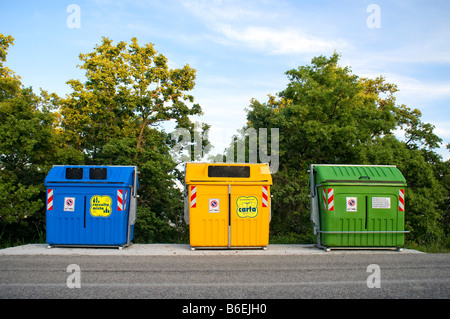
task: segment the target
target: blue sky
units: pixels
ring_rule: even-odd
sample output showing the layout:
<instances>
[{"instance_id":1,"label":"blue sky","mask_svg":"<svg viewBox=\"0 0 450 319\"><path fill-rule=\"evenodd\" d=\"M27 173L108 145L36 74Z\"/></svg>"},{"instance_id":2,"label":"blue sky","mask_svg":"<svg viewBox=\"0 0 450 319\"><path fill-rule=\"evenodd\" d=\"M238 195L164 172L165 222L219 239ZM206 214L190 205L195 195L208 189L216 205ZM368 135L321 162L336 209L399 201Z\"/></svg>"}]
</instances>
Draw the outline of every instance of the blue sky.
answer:
<instances>
[{"instance_id":1,"label":"blue sky","mask_svg":"<svg viewBox=\"0 0 450 319\"><path fill-rule=\"evenodd\" d=\"M19 75L26 86L32 86L37 93L40 87L63 96L71 91L65 83L71 79L83 79L84 73L76 67L79 63L78 54L91 52L102 36L110 37L114 42L129 41L136 36L141 44L150 42L155 44L156 49L167 57L172 68L188 64L197 70L196 86L193 95L204 111L204 116L193 119L212 125L210 139L216 148L213 153L222 151L234 133L246 124L245 109L253 97L265 103L268 94L274 94L284 89L287 83L285 71L309 63L314 56L332 54L335 50L342 55L340 65L350 66L356 75L374 78L382 74L389 82L398 84L397 103L421 110L423 121L435 124L437 135L444 139L444 143L450 143L450 4L448 0L398 0L394 1L334 0L301 1L297 0L203 0L156 0L28 1L18 0L14 1L0 0L0 33L13 35L16 44L9 50L7 65ZM68 28L67 20L71 13L66 10L71 3L80 7L80 28ZM374 3L380 10L380 28L369 28L367 21L374 12L367 8ZM439 152L446 159L450 158L449 152L443 146Z\"/></svg>"}]
</instances>

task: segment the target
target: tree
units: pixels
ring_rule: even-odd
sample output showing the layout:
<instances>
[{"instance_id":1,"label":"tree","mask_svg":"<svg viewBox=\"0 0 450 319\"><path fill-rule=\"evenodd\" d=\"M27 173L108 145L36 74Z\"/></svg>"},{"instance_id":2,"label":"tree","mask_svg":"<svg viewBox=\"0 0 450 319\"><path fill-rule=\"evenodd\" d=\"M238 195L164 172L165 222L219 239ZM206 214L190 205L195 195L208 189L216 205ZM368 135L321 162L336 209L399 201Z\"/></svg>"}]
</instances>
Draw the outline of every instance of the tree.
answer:
<instances>
[{"instance_id":1,"label":"tree","mask_svg":"<svg viewBox=\"0 0 450 319\"><path fill-rule=\"evenodd\" d=\"M272 234L295 232L306 236L312 232L309 222L308 177L306 172L310 164L316 163L343 164L396 164L404 174L409 186L407 192L407 228L412 231L412 239L422 243L428 243L441 240L444 236L442 220L444 201L448 196L448 192L436 173L437 166L442 165L442 160L433 150L443 141L433 133L433 125L420 121L421 113L417 110L412 110L404 105L397 105L395 97L397 86L386 82L381 76L374 79L362 78L352 73L351 68L338 66L339 55L335 53L329 58L321 56L312 59L312 64L285 72L289 79L287 87L276 96L269 96L269 101L265 103L253 100L247 112L248 123L246 128L280 128L280 169L274 176L273 202ZM403 129L405 133L405 141L395 139L394 133L398 129Z\"/></svg>"},{"instance_id":2,"label":"tree","mask_svg":"<svg viewBox=\"0 0 450 319\"><path fill-rule=\"evenodd\" d=\"M196 71L187 65L177 69L169 69L167 58L156 51L153 44L139 45L137 39L133 37L130 46L125 42L120 42L115 45L109 38L103 38L101 45L96 46L93 52L79 55L83 63L79 67L85 71L86 80L84 84L77 80L67 81L73 91L67 98L61 100L61 125L67 146L86 154L85 163L117 165L137 165L139 169L140 186L139 213L136 226L136 241L176 241L185 238L186 228L182 221L183 205L181 192L176 186L176 180L182 178L170 153L170 149L174 142L170 137L159 125L168 121L175 121L177 126L194 132L194 126L189 116L201 114L201 107L194 103L194 97L188 93L194 88ZM147 232L149 225L165 225L160 232Z\"/></svg>"},{"instance_id":3,"label":"tree","mask_svg":"<svg viewBox=\"0 0 450 319\"><path fill-rule=\"evenodd\" d=\"M59 153L56 130L57 114L52 112L52 100L55 96L42 91L40 96L36 95L30 87L26 88L22 84L19 76L5 66L8 47L14 43L14 38L0 34L0 228L0 237L7 238L19 237L28 238L36 238L36 228L41 229L45 216L42 212L44 206L43 199L45 190L43 183L45 176L52 164L55 155Z\"/></svg>"},{"instance_id":4,"label":"tree","mask_svg":"<svg viewBox=\"0 0 450 319\"><path fill-rule=\"evenodd\" d=\"M102 45L96 46L94 52L86 54L80 54L80 60L84 62L79 68L86 70L87 81L83 84L78 80L71 80L67 83L72 87L73 91L68 98L62 101L61 113L63 117L62 122L68 144L76 148L87 152L93 160L113 138L136 138L135 148L140 152L144 149L146 131L165 121L174 120L181 126L189 125L190 121L188 116L201 114L201 107L197 104L193 104L190 108L185 102L193 103L194 97L186 93L194 88L195 82L195 70L186 65L180 69L168 69L167 58L155 50L153 44L146 44L140 47L136 38L132 38L132 42L127 49L127 42L120 42L115 46L109 38L103 38Z\"/></svg>"}]
</instances>

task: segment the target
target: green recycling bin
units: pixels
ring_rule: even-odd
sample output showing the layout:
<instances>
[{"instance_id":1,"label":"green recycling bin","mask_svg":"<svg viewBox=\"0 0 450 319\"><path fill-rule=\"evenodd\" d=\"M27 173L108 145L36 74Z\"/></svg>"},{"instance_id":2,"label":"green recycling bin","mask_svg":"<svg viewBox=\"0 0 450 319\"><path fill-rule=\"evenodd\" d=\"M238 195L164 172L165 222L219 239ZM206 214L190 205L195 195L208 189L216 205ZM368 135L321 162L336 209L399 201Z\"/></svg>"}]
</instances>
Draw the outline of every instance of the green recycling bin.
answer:
<instances>
[{"instance_id":1,"label":"green recycling bin","mask_svg":"<svg viewBox=\"0 0 450 319\"><path fill-rule=\"evenodd\" d=\"M314 228L314 233L317 237L317 245L322 248L335 247L385 247L400 248L404 243L404 235L408 232L404 230L405 218L405 193L406 181L402 174L395 166L385 165L381 166L357 165L336 165L314 164L310 166L311 218Z\"/></svg>"}]
</instances>

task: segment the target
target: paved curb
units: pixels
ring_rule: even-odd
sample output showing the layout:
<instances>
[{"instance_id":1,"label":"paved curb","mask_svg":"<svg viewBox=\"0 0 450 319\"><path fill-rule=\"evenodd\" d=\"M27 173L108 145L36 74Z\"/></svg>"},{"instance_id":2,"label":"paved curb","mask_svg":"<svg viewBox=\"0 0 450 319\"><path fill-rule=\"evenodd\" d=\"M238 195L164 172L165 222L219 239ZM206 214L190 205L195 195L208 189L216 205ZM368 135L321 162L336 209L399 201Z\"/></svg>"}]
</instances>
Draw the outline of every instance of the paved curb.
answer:
<instances>
[{"instance_id":1,"label":"paved curb","mask_svg":"<svg viewBox=\"0 0 450 319\"><path fill-rule=\"evenodd\" d=\"M190 245L184 244L134 244L128 247L122 249L112 248L83 248L59 247L47 248L47 244L30 244L0 250L0 256L25 255L29 256L38 255L75 255L98 256L197 256L220 255L228 256L251 255L269 256L272 255L320 255L353 254L412 254L423 253L418 251L409 249L404 249L401 251L385 250L381 249L373 250L365 249L357 250L353 249L343 250L334 250L327 252L312 245L293 244L291 245L269 245L266 250L260 249L197 249L193 252Z\"/></svg>"}]
</instances>

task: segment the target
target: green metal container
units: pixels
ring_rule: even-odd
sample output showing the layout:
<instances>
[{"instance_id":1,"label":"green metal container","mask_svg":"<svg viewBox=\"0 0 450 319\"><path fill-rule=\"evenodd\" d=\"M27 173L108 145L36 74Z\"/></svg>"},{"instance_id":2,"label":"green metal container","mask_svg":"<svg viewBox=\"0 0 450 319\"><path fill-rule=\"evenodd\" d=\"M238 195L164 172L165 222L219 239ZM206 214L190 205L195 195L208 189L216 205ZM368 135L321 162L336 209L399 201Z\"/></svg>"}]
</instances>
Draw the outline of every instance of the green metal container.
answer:
<instances>
[{"instance_id":1,"label":"green metal container","mask_svg":"<svg viewBox=\"0 0 450 319\"><path fill-rule=\"evenodd\" d=\"M404 199L406 180L398 169L394 166L335 165L325 165L315 164L310 166L311 210L311 218L319 246L324 247L398 247L404 245L404 234L407 233L404 229L405 218Z\"/></svg>"}]
</instances>

